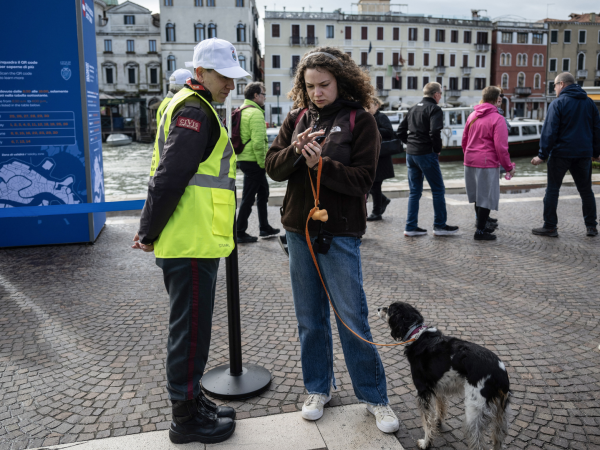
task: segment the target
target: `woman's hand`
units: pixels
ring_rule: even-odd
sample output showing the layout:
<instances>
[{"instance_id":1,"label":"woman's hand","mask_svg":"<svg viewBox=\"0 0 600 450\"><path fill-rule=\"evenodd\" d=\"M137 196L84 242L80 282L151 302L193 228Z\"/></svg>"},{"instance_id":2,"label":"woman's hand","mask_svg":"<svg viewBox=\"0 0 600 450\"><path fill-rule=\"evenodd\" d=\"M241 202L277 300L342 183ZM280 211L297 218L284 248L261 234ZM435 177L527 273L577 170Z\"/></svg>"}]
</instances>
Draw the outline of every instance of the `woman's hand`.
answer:
<instances>
[{"instance_id":1,"label":"woman's hand","mask_svg":"<svg viewBox=\"0 0 600 450\"><path fill-rule=\"evenodd\" d=\"M305 145L303 149L302 148L302 153L306 160L306 163L309 168L314 168L318 164L322 149L321 149L320 145L316 142L312 142Z\"/></svg>"},{"instance_id":2,"label":"woman's hand","mask_svg":"<svg viewBox=\"0 0 600 450\"><path fill-rule=\"evenodd\" d=\"M509 172L508 173L512 179L513 176L514 177L515 172L515 168L513 166L513 169Z\"/></svg>"},{"instance_id":3,"label":"woman's hand","mask_svg":"<svg viewBox=\"0 0 600 450\"><path fill-rule=\"evenodd\" d=\"M296 149L296 153L301 153L302 149L308 144L313 142L314 139L325 134L325 131L323 130L311 133L311 127L301 133L297 135L297 140L292 143Z\"/></svg>"}]
</instances>

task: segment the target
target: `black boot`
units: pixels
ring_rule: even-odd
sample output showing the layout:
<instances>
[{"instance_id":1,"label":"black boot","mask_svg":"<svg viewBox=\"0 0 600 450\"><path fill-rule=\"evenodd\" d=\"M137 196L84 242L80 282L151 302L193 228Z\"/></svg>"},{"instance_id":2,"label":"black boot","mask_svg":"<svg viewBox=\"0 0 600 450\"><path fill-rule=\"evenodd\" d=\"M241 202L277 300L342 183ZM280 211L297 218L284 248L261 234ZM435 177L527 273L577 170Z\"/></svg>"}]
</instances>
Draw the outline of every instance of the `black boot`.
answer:
<instances>
[{"instance_id":1,"label":"black boot","mask_svg":"<svg viewBox=\"0 0 600 450\"><path fill-rule=\"evenodd\" d=\"M211 412L194 399L186 401L172 401L172 421L169 432L170 441L176 444L181 444L193 442L210 443L218 443L226 440L232 435L235 429L235 424L234 420L228 417L224 418L220 418L215 414Z\"/></svg>"},{"instance_id":2,"label":"black boot","mask_svg":"<svg viewBox=\"0 0 600 450\"><path fill-rule=\"evenodd\" d=\"M196 401L206 409L211 412L215 414L220 418L227 417L233 419L237 416L235 411L232 407L224 406L218 406L213 402L207 398L201 390L197 398L196 396Z\"/></svg>"}]
</instances>

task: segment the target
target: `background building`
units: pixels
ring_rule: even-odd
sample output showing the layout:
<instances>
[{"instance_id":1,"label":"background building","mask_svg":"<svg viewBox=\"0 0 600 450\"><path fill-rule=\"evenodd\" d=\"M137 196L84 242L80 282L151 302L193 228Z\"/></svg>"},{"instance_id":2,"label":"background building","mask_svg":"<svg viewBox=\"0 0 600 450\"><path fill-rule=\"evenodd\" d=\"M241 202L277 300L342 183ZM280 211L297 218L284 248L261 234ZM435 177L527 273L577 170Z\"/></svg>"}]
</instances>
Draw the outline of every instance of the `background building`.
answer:
<instances>
[{"instance_id":1,"label":"background building","mask_svg":"<svg viewBox=\"0 0 600 450\"><path fill-rule=\"evenodd\" d=\"M169 77L174 70L185 67L185 61L192 61L193 50L196 44L205 39L215 37L229 41L235 45L241 66L253 75L254 80L262 79L260 48L256 33L259 17L253 0L230 0L226 2L218 0L189 0L185 2L178 0L160 0L161 24L162 59L164 70L162 84L166 87ZM236 90L232 98L234 107L243 103L243 91L249 79L242 79L237 82Z\"/></svg>"},{"instance_id":2,"label":"background building","mask_svg":"<svg viewBox=\"0 0 600 450\"><path fill-rule=\"evenodd\" d=\"M119 98L124 97L146 98L151 103L162 98L161 67L160 50L160 22L158 14L152 15L151 11L130 1L126 1L118 5L116 0L95 0L96 26L96 39L98 63L98 76L100 93Z\"/></svg>"},{"instance_id":3,"label":"background building","mask_svg":"<svg viewBox=\"0 0 600 450\"><path fill-rule=\"evenodd\" d=\"M548 62L547 66L548 96L555 96L553 79L561 72L569 72L574 75L579 85L584 86L600 86L600 18L595 12L586 14L571 14L569 20L544 19L548 26L549 41L548 46Z\"/></svg>"},{"instance_id":4,"label":"background building","mask_svg":"<svg viewBox=\"0 0 600 450\"><path fill-rule=\"evenodd\" d=\"M491 84L501 86L505 95L503 108L507 117L522 117L540 119L545 116L546 100L546 73L547 51L547 24L543 23L510 22L501 21L494 23L492 46L492 61Z\"/></svg>"},{"instance_id":5,"label":"background building","mask_svg":"<svg viewBox=\"0 0 600 450\"><path fill-rule=\"evenodd\" d=\"M317 46L334 46L343 49L359 64L369 71L378 95L389 109L405 108L417 103L422 97L422 86L431 81L439 81L444 87L445 95L444 102L454 105L472 105L480 100L480 91L490 83L492 22L475 14L472 19L449 19L418 15L406 15L390 11L390 0L383 0L376 2L358 2L360 14L345 14L340 11L330 12L301 12L265 11L265 81L267 89L267 121L281 122L292 106L286 96L292 86L295 69L303 54Z\"/></svg>"}]
</instances>

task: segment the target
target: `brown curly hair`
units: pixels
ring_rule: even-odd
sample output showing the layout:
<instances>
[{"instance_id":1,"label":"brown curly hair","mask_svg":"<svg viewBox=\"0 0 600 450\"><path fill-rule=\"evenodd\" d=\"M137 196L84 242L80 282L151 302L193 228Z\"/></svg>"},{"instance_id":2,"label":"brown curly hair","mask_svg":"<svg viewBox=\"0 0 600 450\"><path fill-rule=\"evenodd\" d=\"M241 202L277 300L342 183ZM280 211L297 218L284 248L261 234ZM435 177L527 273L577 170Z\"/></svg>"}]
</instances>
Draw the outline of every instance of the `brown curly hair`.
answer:
<instances>
[{"instance_id":1,"label":"brown curly hair","mask_svg":"<svg viewBox=\"0 0 600 450\"><path fill-rule=\"evenodd\" d=\"M337 48L331 47L320 47L307 52L303 57L297 67L294 84L287 97L294 101L294 107L307 108L310 102L305 83L304 74L307 69L323 68L333 74L337 81L338 97L342 99L359 102L365 108L369 109L374 91L369 74L361 69L352 59L349 55ZM326 55L321 54L310 57L310 55L319 52L331 54L337 59L330 58Z\"/></svg>"}]
</instances>

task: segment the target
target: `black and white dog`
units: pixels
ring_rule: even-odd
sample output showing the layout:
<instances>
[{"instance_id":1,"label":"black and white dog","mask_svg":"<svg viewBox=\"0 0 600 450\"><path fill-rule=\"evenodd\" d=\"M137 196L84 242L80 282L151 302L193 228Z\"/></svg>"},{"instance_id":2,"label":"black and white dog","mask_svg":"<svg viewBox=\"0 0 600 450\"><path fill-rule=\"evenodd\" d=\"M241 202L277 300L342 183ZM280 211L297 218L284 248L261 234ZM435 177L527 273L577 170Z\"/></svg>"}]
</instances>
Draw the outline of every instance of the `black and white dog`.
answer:
<instances>
[{"instance_id":1,"label":"black and white dog","mask_svg":"<svg viewBox=\"0 0 600 450\"><path fill-rule=\"evenodd\" d=\"M469 449L476 450L485 449L485 433L491 426L491 437L494 450L500 450L508 430L509 414L509 379L505 366L493 352L478 345L455 338L445 336L435 328L424 327L424 319L417 309L406 303L396 302L385 308L379 308L379 317L387 321L391 329L391 336L396 340L405 341L415 337L415 341L405 346L405 353L410 364L413 381L418 393L418 402L422 418L425 437L417 442L419 448L426 449L431 445L433 435L445 417L447 409L447 397L457 394L464 394L466 419L465 428L465 437Z\"/></svg>"}]
</instances>

